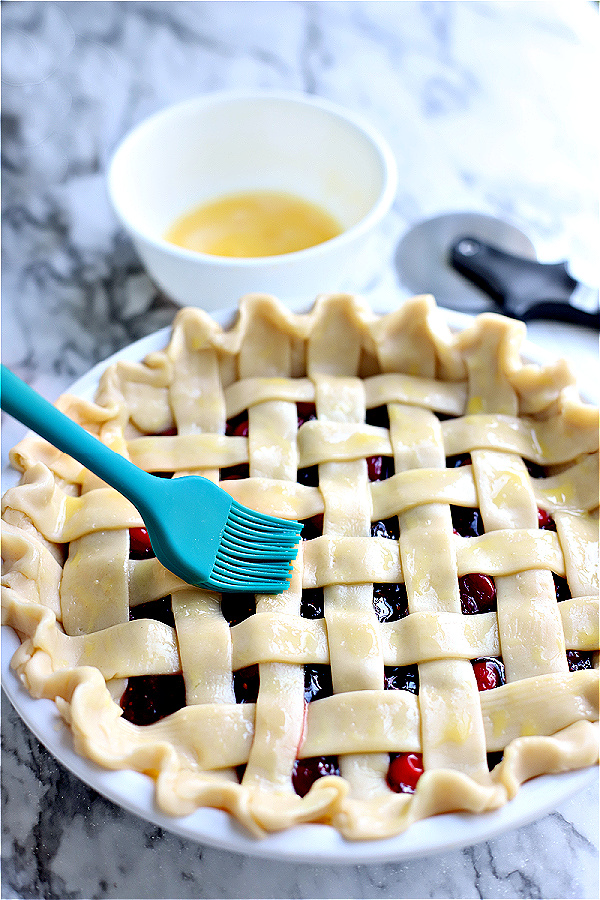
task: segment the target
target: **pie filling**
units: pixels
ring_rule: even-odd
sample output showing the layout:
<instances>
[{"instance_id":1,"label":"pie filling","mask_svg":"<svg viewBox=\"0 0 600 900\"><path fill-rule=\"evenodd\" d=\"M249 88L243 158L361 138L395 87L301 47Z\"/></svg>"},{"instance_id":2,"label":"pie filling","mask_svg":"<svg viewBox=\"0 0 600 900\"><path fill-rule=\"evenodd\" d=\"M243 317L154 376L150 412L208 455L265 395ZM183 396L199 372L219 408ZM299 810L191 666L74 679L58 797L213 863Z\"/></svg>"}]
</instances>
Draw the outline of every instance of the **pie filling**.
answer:
<instances>
[{"instance_id":1,"label":"pie filling","mask_svg":"<svg viewBox=\"0 0 600 900\"><path fill-rule=\"evenodd\" d=\"M160 808L178 816L203 805L221 806L258 834L310 820L329 823L354 840L402 832L414 819L454 809L492 809L509 800L528 777L591 765L598 760L597 412L579 401L568 368L525 366L518 357L523 326L498 316L482 316L461 336L449 334L431 298L415 298L390 316L376 317L352 296L321 297L310 314L293 315L268 296L245 297L237 324L227 333L196 309L180 312L167 350L139 364L119 363L104 374L95 405L65 398L62 406L105 441L162 478L196 471L218 482L244 504L303 522L302 539L290 590L276 597L214 594L189 587L159 566L138 513L80 467L36 438L26 438L11 454L24 479L4 497L3 615L23 639L14 667L33 695L56 698L80 752L111 768L137 768L155 778Z\"/></svg>"}]
</instances>

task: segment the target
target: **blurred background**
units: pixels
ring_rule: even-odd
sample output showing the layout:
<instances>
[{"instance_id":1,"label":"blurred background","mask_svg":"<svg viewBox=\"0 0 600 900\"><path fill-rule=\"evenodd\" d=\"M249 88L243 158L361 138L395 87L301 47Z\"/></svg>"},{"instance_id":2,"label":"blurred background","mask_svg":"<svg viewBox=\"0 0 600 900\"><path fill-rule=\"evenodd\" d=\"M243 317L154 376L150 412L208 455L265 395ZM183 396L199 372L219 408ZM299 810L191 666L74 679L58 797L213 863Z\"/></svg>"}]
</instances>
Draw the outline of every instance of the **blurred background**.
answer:
<instances>
[{"instance_id":1,"label":"blurred background","mask_svg":"<svg viewBox=\"0 0 600 900\"><path fill-rule=\"evenodd\" d=\"M570 259L577 276L597 285L599 279L597 91L598 55L597 5L581 0L540 0L452 2L218 2L13 2L2 5L2 225L4 335L10 334L4 360L30 377L38 365L47 370L51 358L37 349L37 336L52 337L59 375L71 380L91 358L97 362L126 342L169 322L173 311L149 283L107 200L106 172L112 154L125 133L151 113L187 97L226 88L266 88L303 91L325 97L364 115L388 139L399 163L399 189L382 248L381 279L396 288L390 265L398 238L413 223L445 211L470 210L497 215L520 227L532 240L542 260Z\"/></svg>"},{"instance_id":2,"label":"blurred background","mask_svg":"<svg viewBox=\"0 0 600 900\"><path fill-rule=\"evenodd\" d=\"M466 210L499 216L527 233L542 260L570 259L575 276L597 286L599 241L598 94L599 59L598 4L582 0L480 0L261 2L6 2L2 10L2 360L51 399L107 355L171 322L177 307L153 286L118 223L107 197L106 176L111 157L125 133L156 110L194 95L230 88L265 88L300 91L324 97L362 115L385 135L397 158L400 188L380 235L381 272L365 292L369 299L405 297L394 267L395 247L408 228L429 216ZM446 854L435 861L308 871L301 866L242 860L180 840L113 807L60 768L7 706L4 717L4 897L129 896L598 897L597 790L537 823L470 850ZM21 434L14 422L4 426L4 455ZM581 334L587 348L597 345L596 337ZM157 841L169 850L156 863Z\"/></svg>"}]
</instances>

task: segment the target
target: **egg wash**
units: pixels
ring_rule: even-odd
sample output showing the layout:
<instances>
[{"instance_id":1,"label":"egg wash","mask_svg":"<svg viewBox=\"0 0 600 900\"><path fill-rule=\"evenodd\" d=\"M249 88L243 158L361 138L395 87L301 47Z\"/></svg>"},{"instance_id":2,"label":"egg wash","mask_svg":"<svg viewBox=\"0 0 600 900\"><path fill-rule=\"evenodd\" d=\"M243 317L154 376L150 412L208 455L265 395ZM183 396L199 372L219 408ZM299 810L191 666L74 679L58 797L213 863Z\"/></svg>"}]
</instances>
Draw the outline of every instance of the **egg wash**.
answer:
<instances>
[{"instance_id":1,"label":"egg wash","mask_svg":"<svg viewBox=\"0 0 600 900\"><path fill-rule=\"evenodd\" d=\"M311 247L329 240L342 232L341 224L329 213L318 205L290 193L271 190L255 190L230 194L210 201L192 209L177 219L165 234L165 239L182 248L217 256L249 258L282 255Z\"/></svg>"}]
</instances>

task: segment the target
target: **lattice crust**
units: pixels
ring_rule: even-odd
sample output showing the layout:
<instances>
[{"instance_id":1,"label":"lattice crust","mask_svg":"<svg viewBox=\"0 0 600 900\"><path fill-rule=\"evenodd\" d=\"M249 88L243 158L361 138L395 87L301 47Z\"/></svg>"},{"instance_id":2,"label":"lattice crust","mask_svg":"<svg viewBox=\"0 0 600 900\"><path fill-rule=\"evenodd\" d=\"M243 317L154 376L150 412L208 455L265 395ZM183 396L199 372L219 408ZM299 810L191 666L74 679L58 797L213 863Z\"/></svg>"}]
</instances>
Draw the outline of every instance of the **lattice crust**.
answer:
<instances>
[{"instance_id":1,"label":"lattice crust","mask_svg":"<svg viewBox=\"0 0 600 900\"><path fill-rule=\"evenodd\" d=\"M235 326L226 331L196 308L178 313L168 347L139 363L119 362L103 373L95 404L65 395L58 404L110 446L151 472L199 473L217 482L227 467L248 465L248 477L221 482L236 499L256 509L303 521L323 516L322 534L302 542L289 591L256 598L256 612L230 626L216 594L189 587L152 559L129 559L129 530L143 525L134 507L76 463L37 438L28 437L12 451L12 463L24 473L20 484L6 493L3 505L3 620L17 630L22 642L12 665L33 696L55 699L80 753L109 768L134 768L155 778L158 805L175 816L205 805L226 808L257 835L305 821L329 822L352 840L397 834L417 819L450 810L484 811L501 806L532 776L582 767L598 761L598 411L580 402L566 363L542 368L521 362L524 326L496 315L482 315L463 334L451 335L431 297L414 298L394 313L379 317L352 296L322 296L309 314L294 315L269 296L243 298ZM186 706L149 725L125 720L119 701L128 678L184 672ZM458 579L477 572L495 579L497 609L470 616L462 610ZM292 774L297 759L337 756L340 774L321 776L303 798L294 791ZM424 771L412 793L389 788L390 754L421 753ZM405 585L408 613L391 621L378 621L373 586ZM331 694L305 704L304 671L307 666L331 667ZM471 660L502 658L506 682L480 692ZM170 594L174 625L148 618L130 619L130 609ZM258 665L259 685L255 702L236 702L232 674ZM418 666L419 692L385 689L387 667ZM453 508L479 509L484 528L476 537L454 532ZM323 588L323 612L316 619L301 616L302 592ZM385 480L369 481L368 458L393 459L393 474ZM570 672L567 660L569 652L594 653L592 668ZM372 522L398 519L398 536L372 536ZM247 410L248 435L226 433L226 422ZM316 417L298 427L297 404L315 404ZM388 425L367 424L368 410L386 408ZM318 484L298 483L298 471L318 466ZM558 603L553 575L568 582L568 598ZM538 528L538 508L553 518L556 531ZM465 465L450 469L446 458L463 454ZM490 771L487 755L503 752L502 761ZM531 463L543 468L530 478Z\"/></svg>"}]
</instances>

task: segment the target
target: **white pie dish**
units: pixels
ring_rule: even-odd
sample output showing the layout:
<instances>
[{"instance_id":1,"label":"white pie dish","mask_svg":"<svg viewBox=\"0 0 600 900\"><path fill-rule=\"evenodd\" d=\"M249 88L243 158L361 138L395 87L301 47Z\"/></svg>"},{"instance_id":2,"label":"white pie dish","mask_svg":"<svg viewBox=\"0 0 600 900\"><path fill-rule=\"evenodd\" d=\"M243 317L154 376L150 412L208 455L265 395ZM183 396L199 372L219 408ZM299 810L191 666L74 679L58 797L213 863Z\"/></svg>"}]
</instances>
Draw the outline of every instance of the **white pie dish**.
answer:
<instances>
[{"instance_id":1,"label":"white pie dish","mask_svg":"<svg viewBox=\"0 0 600 900\"><path fill-rule=\"evenodd\" d=\"M25 722L58 760L94 789L135 814L187 838L246 854L299 861L330 863L378 862L410 858L474 844L539 817L591 781L596 767L558 776L545 776L525 784L515 799L496 812L475 816L464 814L444 815L418 822L405 833L387 840L361 843L348 842L328 826L306 825L259 840L252 838L225 813L215 809L201 809L186 818L169 818L155 808L153 783L143 775L129 771L112 772L103 769L74 753L69 731L51 701L33 700L16 679L10 668L10 660L19 643L12 629L2 628L2 678L7 694ZM71 392L88 399L93 398L100 374L108 364L118 359L136 361L166 345L170 329L164 329L131 345L92 369L72 386ZM534 362L545 361L545 353L527 343L523 348L524 356ZM458 314L446 314L451 327L462 328L471 318ZM213 314L224 325L233 314L231 310ZM4 487L17 480L17 473L10 473Z\"/></svg>"}]
</instances>

